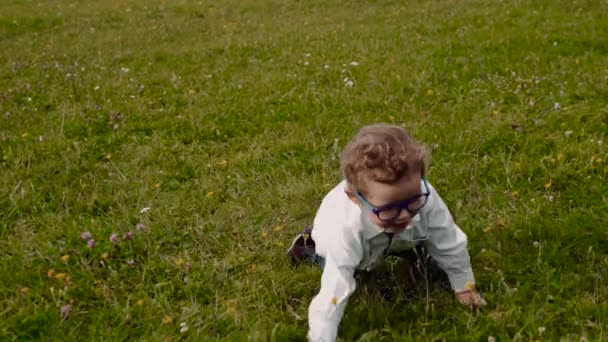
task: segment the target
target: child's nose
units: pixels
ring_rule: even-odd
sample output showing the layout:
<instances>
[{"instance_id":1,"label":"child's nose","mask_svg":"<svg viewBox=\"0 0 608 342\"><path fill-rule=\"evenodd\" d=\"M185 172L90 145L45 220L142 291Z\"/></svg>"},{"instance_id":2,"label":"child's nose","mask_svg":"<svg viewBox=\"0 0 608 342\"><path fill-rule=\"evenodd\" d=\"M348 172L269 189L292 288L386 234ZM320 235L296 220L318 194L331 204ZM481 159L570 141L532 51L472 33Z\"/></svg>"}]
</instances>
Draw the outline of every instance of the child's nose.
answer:
<instances>
[{"instance_id":1,"label":"child's nose","mask_svg":"<svg viewBox=\"0 0 608 342\"><path fill-rule=\"evenodd\" d=\"M409 221L411 219L411 215L408 210L403 209L399 215L397 219L397 220L405 222L405 221Z\"/></svg>"}]
</instances>

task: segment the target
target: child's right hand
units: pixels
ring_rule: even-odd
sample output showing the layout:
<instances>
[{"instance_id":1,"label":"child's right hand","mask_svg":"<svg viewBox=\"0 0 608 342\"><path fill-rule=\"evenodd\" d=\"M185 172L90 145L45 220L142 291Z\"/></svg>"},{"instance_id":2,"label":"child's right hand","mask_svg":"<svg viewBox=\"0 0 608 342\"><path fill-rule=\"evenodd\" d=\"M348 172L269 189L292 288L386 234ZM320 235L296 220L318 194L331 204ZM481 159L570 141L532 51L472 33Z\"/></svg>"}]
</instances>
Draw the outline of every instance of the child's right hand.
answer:
<instances>
[{"instance_id":1,"label":"child's right hand","mask_svg":"<svg viewBox=\"0 0 608 342\"><path fill-rule=\"evenodd\" d=\"M472 309L481 307L486 305L487 303L477 291L473 289L467 289L469 290L460 291L455 293L457 300L462 304L467 306Z\"/></svg>"}]
</instances>

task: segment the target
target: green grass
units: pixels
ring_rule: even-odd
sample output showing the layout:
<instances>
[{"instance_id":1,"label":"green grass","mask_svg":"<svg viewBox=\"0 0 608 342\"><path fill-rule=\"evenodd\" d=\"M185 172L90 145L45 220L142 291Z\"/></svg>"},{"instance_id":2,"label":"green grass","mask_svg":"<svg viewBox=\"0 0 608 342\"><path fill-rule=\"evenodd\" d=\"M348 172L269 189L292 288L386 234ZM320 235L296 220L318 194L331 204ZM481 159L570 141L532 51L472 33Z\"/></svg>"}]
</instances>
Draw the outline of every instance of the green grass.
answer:
<instances>
[{"instance_id":1,"label":"green grass","mask_svg":"<svg viewBox=\"0 0 608 342\"><path fill-rule=\"evenodd\" d=\"M479 286L490 305L477 313L457 305L449 293L433 290L429 299L419 285L417 297L408 303L381 295L382 285L363 284L348 306L339 334L343 340L487 340L490 335L500 340L608 339L608 181L608 2L595 0L337 1L230 0L226 1L9 1L0 6L0 340L111 340L304 340L308 303L319 288L320 270L307 266L291 268L283 253L293 234L312 220L322 197L340 178L336 155L361 125L378 122L400 123L434 151L429 177L470 239L470 252ZM90 230L98 245L90 250L79 234ZM70 302L73 310L65 318L59 309ZM121 238L115 246L108 239L113 232ZM129 230L135 233L132 241L121 240ZM179 332L182 321L190 327L186 335ZM389 271L386 282L398 283Z\"/></svg>"}]
</instances>

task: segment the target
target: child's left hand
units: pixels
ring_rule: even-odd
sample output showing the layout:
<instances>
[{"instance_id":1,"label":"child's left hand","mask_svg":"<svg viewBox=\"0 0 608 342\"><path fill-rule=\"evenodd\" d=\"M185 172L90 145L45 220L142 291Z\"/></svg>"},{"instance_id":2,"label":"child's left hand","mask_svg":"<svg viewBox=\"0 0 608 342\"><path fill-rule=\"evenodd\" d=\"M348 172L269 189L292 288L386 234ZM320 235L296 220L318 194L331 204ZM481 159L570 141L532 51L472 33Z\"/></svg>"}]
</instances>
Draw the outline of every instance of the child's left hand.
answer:
<instances>
[{"instance_id":1,"label":"child's left hand","mask_svg":"<svg viewBox=\"0 0 608 342\"><path fill-rule=\"evenodd\" d=\"M473 289L468 289L470 290L460 291L455 293L457 300L462 304L467 305L470 309L477 308L483 306L487 304L485 301L477 291Z\"/></svg>"}]
</instances>

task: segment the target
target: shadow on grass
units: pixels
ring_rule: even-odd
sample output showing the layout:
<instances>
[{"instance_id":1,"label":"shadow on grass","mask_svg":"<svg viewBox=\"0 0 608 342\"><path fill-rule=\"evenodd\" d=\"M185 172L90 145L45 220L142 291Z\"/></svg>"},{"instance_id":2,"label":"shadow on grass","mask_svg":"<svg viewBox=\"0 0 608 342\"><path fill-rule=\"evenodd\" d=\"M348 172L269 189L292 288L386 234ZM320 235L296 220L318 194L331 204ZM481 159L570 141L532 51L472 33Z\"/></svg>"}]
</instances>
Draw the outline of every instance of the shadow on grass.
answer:
<instances>
[{"instance_id":1,"label":"shadow on grass","mask_svg":"<svg viewBox=\"0 0 608 342\"><path fill-rule=\"evenodd\" d=\"M380 298L391 303L406 304L425 297L435 290L450 291L451 288L447 276L432 259L428 259L425 252L419 247L418 251L408 251L389 256L376 268L371 271L357 272L356 277L359 289L353 297L353 301L357 301L358 297Z\"/></svg>"}]
</instances>

